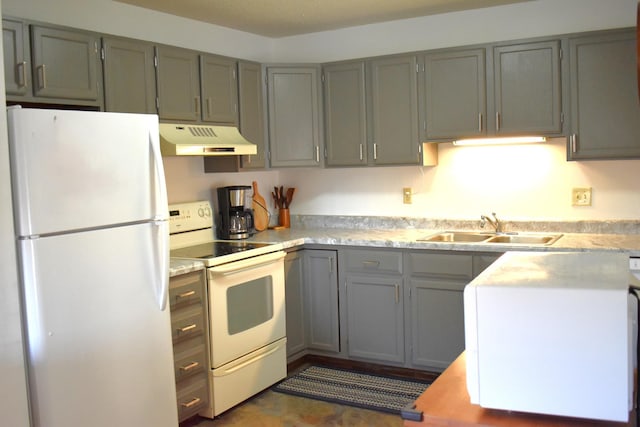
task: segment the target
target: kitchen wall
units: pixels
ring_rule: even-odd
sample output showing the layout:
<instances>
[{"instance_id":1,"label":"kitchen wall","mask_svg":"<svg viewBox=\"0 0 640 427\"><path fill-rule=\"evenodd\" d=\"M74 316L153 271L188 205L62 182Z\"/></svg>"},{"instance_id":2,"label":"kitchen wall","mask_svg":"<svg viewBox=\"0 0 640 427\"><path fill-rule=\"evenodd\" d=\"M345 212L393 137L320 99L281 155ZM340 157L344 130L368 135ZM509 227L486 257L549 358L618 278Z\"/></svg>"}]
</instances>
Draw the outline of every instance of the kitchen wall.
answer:
<instances>
[{"instance_id":1,"label":"kitchen wall","mask_svg":"<svg viewBox=\"0 0 640 427\"><path fill-rule=\"evenodd\" d=\"M640 191L632 184L639 182L640 160L576 162L565 162L564 141L556 141L538 146L455 148L448 144L441 145L439 166L433 167L404 167L325 169L286 169L254 173L220 174L203 174L201 158L166 158L166 164L170 202L175 202L212 197L212 189L218 186L259 182L262 194L269 201L269 188L276 184L298 187L291 214L326 214L477 218L480 214L495 211L506 219L640 219ZM637 0L539 0L512 5L412 19L279 39L269 39L150 11L108 0L58 0L51 2L32 0L3 0L2 13L193 48L264 62L323 62L343 59L519 38L621 27L635 27ZM571 187L593 187L593 206L579 208L570 206ZM401 187L412 187L415 193L413 205L402 205Z\"/></svg>"}]
</instances>

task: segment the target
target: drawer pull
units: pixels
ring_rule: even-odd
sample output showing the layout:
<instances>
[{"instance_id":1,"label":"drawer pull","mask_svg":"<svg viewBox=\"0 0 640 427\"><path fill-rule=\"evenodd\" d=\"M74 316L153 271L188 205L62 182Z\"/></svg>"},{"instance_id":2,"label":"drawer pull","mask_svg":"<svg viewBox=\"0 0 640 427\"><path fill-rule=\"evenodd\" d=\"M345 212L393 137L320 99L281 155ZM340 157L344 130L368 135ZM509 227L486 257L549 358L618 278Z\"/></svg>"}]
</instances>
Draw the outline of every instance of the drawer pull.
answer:
<instances>
[{"instance_id":1,"label":"drawer pull","mask_svg":"<svg viewBox=\"0 0 640 427\"><path fill-rule=\"evenodd\" d=\"M184 403L181 403L181 406L185 408L190 408L194 406L195 406L201 402L201 399L197 397L194 397L193 399L188 402Z\"/></svg>"},{"instance_id":2,"label":"drawer pull","mask_svg":"<svg viewBox=\"0 0 640 427\"><path fill-rule=\"evenodd\" d=\"M199 366L200 365L199 362L195 361L185 366L181 366L180 369L182 371L189 371Z\"/></svg>"},{"instance_id":3,"label":"drawer pull","mask_svg":"<svg viewBox=\"0 0 640 427\"><path fill-rule=\"evenodd\" d=\"M191 290L189 291L188 291L178 295L177 296L178 299L182 298L186 298L192 296L196 294L196 292L195 290Z\"/></svg>"},{"instance_id":4,"label":"drawer pull","mask_svg":"<svg viewBox=\"0 0 640 427\"><path fill-rule=\"evenodd\" d=\"M178 329L178 332L181 333L187 332L192 330L196 328L197 328L197 324L190 324L192 325L185 326L181 328Z\"/></svg>"},{"instance_id":5,"label":"drawer pull","mask_svg":"<svg viewBox=\"0 0 640 427\"><path fill-rule=\"evenodd\" d=\"M380 263L379 261L363 261L362 263L364 267L371 268L375 268L379 267Z\"/></svg>"}]
</instances>

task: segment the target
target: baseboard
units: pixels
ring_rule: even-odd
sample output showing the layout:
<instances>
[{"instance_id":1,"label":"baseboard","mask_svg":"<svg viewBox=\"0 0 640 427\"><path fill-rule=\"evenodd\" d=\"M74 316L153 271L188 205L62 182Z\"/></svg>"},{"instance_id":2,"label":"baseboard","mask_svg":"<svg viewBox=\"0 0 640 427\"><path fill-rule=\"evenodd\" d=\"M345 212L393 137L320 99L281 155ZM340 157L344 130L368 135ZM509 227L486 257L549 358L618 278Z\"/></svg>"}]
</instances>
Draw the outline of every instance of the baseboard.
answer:
<instances>
[{"instance_id":1,"label":"baseboard","mask_svg":"<svg viewBox=\"0 0 640 427\"><path fill-rule=\"evenodd\" d=\"M424 381L433 382L440 374L440 372L436 372L414 369L390 366L352 360L309 354L308 354L288 363L288 372L293 373L306 365L315 364L345 369L356 370L376 374L393 376Z\"/></svg>"}]
</instances>

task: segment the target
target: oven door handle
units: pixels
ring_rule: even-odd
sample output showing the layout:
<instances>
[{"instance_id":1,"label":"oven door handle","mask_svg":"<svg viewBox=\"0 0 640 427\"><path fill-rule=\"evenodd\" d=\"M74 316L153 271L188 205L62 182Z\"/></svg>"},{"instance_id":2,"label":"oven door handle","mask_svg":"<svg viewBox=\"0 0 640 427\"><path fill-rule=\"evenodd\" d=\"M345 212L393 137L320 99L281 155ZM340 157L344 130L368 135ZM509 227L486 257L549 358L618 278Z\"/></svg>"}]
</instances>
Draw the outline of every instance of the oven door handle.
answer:
<instances>
[{"instance_id":1,"label":"oven door handle","mask_svg":"<svg viewBox=\"0 0 640 427\"><path fill-rule=\"evenodd\" d=\"M268 254L236 261L221 265L208 268L209 273L216 275L229 275L263 266L274 262L284 258L286 254L284 251L280 251Z\"/></svg>"}]
</instances>

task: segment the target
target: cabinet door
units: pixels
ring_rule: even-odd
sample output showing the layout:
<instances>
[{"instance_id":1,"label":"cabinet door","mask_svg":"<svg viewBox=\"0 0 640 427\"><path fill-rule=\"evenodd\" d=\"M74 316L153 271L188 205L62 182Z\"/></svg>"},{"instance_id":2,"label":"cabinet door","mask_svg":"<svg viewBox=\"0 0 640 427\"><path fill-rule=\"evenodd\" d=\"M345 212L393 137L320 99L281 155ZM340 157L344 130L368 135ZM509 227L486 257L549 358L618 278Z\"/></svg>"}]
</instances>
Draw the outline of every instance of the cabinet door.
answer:
<instances>
[{"instance_id":1,"label":"cabinet door","mask_svg":"<svg viewBox=\"0 0 640 427\"><path fill-rule=\"evenodd\" d=\"M417 62L415 56L401 56L371 61L371 105L372 151L373 164L381 165L419 164L420 156L419 147L417 100Z\"/></svg>"},{"instance_id":2,"label":"cabinet door","mask_svg":"<svg viewBox=\"0 0 640 427\"><path fill-rule=\"evenodd\" d=\"M304 250L305 280L305 313L308 341L307 346L312 349L334 352L339 352L339 323L338 300L337 263L336 251L324 250Z\"/></svg>"},{"instance_id":3,"label":"cabinet door","mask_svg":"<svg viewBox=\"0 0 640 427\"><path fill-rule=\"evenodd\" d=\"M636 38L634 30L625 32L576 38L570 40L571 115L571 136L568 148L568 158L572 160L587 159L609 159L640 158L640 105L638 101L638 84L636 74Z\"/></svg>"},{"instance_id":4,"label":"cabinet door","mask_svg":"<svg viewBox=\"0 0 640 427\"><path fill-rule=\"evenodd\" d=\"M265 144L266 136L264 119L263 82L261 64L242 61L238 65L239 89L239 128L242 135L251 142L257 145L257 154L253 155L243 156L242 167L246 169L257 169L266 167L265 154Z\"/></svg>"},{"instance_id":5,"label":"cabinet door","mask_svg":"<svg viewBox=\"0 0 640 427\"><path fill-rule=\"evenodd\" d=\"M98 100L99 92L98 65L98 47L99 39L90 33L38 26L31 26L31 33L33 68L34 94L39 97L69 99L92 100Z\"/></svg>"},{"instance_id":6,"label":"cabinet door","mask_svg":"<svg viewBox=\"0 0 640 427\"><path fill-rule=\"evenodd\" d=\"M367 161L365 78L365 65L363 61L353 63L330 65L324 67L323 73L325 120L325 134L326 162L328 166L347 166L366 165Z\"/></svg>"},{"instance_id":7,"label":"cabinet door","mask_svg":"<svg viewBox=\"0 0 640 427\"><path fill-rule=\"evenodd\" d=\"M318 166L320 162L320 125L318 87L318 69L313 67L275 67L267 69L268 85L269 135L271 158L271 166L277 167L290 166Z\"/></svg>"},{"instance_id":8,"label":"cabinet door","mask_svg":"<svg viewBox=\"0 0 640 427\"><path fill-rule=\"evenodd\" d=\"M473 49L469 50L428 54L424 58L425 63L424 72L424 86L422 93L424 99L426 122L424 127L426 131L425 140L432 139L467 137L478 137L486 134L486 100L485 77L485 49Z\"/></svg>"},{"instance_id":9,"label":"cabinet door","mask_svg":"<svg viewBox=\"0 0 640 427\"><path fill-rule=\"evenodd\" d=\"M465 349L463 289L467 281L460 282L440 280L411 278L409 283L410 289L411 313L412 364L414 365L444 370Z\"/></svg>"},{"instance_id":10,"label":"cabinet door","mask_svg":"<svg viewBox=\"0 0 640 427\"><path fill-rule=\"evenodd\" d=\"M159 113L160 119L171 120L189 121L194 122L200 120L200 89L198 59L197 53L183 49L162 46L157 48L158 65L157 70L157 86L159 102Z\"/></svg>"},{"instance_id":11,"label":"cabinet door","mask_svg":"<svg viewBox=\"0 0 640 427\"><path fill-rule=\"evenodd\" d=\"M103 42L104 55L103 60L105 103L106 111L134 113L156 113L156 89L155 80L154 49L153 45L141 41L104 37Z\"/></svg>"},{"instance_id":12,"label":"cabinet door","mask_svg":"<svg viewBox=\"0 0 640 427\"><path fill-rule=\"evenodd\" d=\"M201 79L202 109L202 117L203 121L234 125L238 125L238 101L237 74L236 72L237 64L235 60L209 55L200 55L200 62L201 69L200 73Z\"/></svg>"},{"instance_id":13,"label":"cabinet door","mask_svg":"<svg viewBox=\"0 0 640 427\"><path fill-rule=\"evenodd\" d=\"M7 95L28 95L31 87L31 79L28 44L28 34L26 31L26 25L19 21L3 19L2 23L3 27L3 42L4 64L5 87Z\"/></svg>"},{"instance_id":14,"label":"cabinet door","mask_svg":"<svg viewBox=\"0 0 640 427\"><path fill-rule=\"evenodd\" d=\"M543 42L494 47L494 90L495 112L495 131L496 135L549 134L557 134L562 132L561 112L560 57L560 42L556 40Z\"/></svg>"},{"instance_id":15,"label":"cabinet door","mask_svg":"<svg viewBox=\"0 0 640 427\"><path fill-rule=\"evenodd\" d=\"M389 277L354 275L348 275L347 280L347 310L348 352L350 357L364 358L373 360L399 363L404 362L404 340L402 284L402 277Z\"/></svg>"},{"instance_id":16,"label":"cabinet door","mask_svg":"<svg viewBox=\"0 0 640 427\"><path fill-rule=\"evenodd\" d=\"M287 350L287 356L289 357L306 349L305 325L304 292L303 287L304 279L303 260L302 251L297 251L288 253L285 258L284 264L285 272L285 295Z\"/></svg>"}]
</instances>

